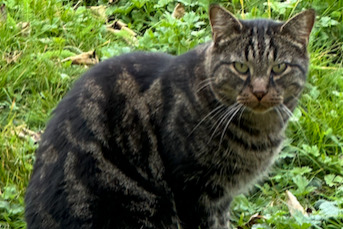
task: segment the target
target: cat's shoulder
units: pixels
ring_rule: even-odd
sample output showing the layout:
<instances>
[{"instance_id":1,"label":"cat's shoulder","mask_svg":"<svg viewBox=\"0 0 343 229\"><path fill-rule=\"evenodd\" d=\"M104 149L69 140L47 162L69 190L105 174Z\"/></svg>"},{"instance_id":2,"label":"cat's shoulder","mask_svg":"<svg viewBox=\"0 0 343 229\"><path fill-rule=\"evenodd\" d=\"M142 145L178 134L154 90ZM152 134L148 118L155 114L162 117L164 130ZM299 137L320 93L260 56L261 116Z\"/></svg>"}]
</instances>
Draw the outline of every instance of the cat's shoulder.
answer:
<instances>
[{"instance_id":1,"label":"cat's shoulder","mask_svg":"<svg viewBox=\"0 0 343 229\"><path fill-rule=\"evenodd\" d=\"M157 52L153 52L135 51L137 52L133 52L124 54L110 58L97 65L96 67L101 68L107 66L107 68L113 69L117 68L129 70L135 68L137 69L135 70L140 70L146 68L156 67L165 65L171 61L176 57L172 55L164 53ZM140 68L142 69L138 69L138 66L142 67Z\"/></svg>"},{"instance_id":2,"label":"cat's shoulder","mask_svg":"<svg viewBox=\"0 0 343 229\"><path fill-rule=\"evenodd\" d=\"M99 85L105 91L111 91L114 85L118 85L118 80L137 83L140 92L147 90L156 79L164 77L174 78L181 74L173 74L177 71L180 71L185 68L191 68L199 63L199 58L204 58L204 53L209 43L200 45L193 49L179 56L176 56L159 52L152 52L138 51L124 54L114 57L105 60L93 67L82 76L74 85L73 91L68 94L77 93L90 85ZM185 75L183 78L187 78Z\"/></svg>"},{"instance_id":3,"label":"cat's shoulder","mask_svg":"<svg viewBox=\"0 0 343 229\"><path fill-rule=\"evenodd\" d=\"M128 75L134 78L149 77L149 76L153 77L164 69L176 58L175 56L163 53L147 52L139 51L125 54L107 59L98 64L85 73L83 77L84 79L96 77L100 80L103 80L108 83L113 80L117 80L118 77L122 75Z\"/></svg>"}]
</instances>

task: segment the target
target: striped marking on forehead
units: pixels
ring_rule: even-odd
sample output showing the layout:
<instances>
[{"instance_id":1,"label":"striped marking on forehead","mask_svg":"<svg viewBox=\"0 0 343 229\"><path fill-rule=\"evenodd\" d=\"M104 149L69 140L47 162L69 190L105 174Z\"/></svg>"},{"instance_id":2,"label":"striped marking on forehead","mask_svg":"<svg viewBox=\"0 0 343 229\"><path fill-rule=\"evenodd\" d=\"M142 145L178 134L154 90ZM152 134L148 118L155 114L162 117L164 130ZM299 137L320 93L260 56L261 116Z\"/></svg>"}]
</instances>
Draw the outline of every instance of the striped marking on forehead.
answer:
<instances>
[{"instance_id":1,"label":"striped marking on forehead","mask_svg":"<svg viewBox=\"0 0 343 229\"><path fill-rule=\"evenodd\" d=\"M248 34L249 38L249 40L245 48L245 57L247 61L251 61L260 63L260 62L268 60L272 61L276 59L276 55L277 55L276 49L272 35L271 29L266 26L253 26L250 30Z\"/></svg>"}]
</instances>

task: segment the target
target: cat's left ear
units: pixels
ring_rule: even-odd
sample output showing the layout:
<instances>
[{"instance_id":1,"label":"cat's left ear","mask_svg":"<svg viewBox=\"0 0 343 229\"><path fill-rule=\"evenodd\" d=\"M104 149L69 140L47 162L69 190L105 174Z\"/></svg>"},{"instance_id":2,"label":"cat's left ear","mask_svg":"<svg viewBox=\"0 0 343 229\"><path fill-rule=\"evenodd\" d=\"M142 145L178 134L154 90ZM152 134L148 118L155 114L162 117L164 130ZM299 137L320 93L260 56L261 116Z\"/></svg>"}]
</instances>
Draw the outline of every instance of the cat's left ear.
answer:
<instances>
[{"instance_id":1,"label":"cat's left ear","mask_svg":"<svg viewBox=\"0 0 343 229\"><path fill-rule=\"evenodd\" d=\"M314 24L315 18L315 12L313 9L309 9L297 14L284 23L281 27L281 32L284 33L291 34L295 39L302 41L306 46L308 43L310 34Z\"/></svg>"},{"instance_id":2,"label":"cat's left ear","mask_svg":"<svg viewBox=\"0 0 343 229\"><path fill-rule=\"evenodd\" d=\"M232 14L228 11L218 5L214 4L210 6L209 13L209 17L211 25L212 31L212 35L214 43L217 44L225 37L225 38L229 38L232 36L236 35L240 32L243 27L243 26L237 18Z\"/></svg>"}]
</instances>

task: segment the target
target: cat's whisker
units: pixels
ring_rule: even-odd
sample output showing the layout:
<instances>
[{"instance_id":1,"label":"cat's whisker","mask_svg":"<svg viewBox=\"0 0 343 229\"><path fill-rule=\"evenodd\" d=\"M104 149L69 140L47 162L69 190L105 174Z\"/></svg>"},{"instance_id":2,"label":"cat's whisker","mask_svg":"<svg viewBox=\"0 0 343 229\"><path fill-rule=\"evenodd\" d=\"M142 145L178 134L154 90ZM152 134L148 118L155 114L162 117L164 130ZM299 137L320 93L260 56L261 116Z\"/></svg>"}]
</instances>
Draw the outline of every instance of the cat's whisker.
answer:
<instances>
[{"instance_id":1,"label":"cat's whisker","mask_svg":"<svg viewBox=\"0 0 343 229\"><path fill-rule=\"evenodd\" d=\"M208 86L210 86L212 81L213 81L216 79L213 77L209 78L208 78L202 81L197 85L197 89L196 93L198 93L202 90Z\"/></svg>"},{"instance_id":2,"label":"cat's whisker","mask_svg":"<svg viewBox=\"0 0 343 229\"><path fill-rule=\"evenodd\" d=\"M290 118L294 117L293 113L290 111L288 107L283 104L281 104L280 107L285 114Z\"/></svg>"},{"instance_id":3,"label":"cat's whisker","mask_svg":"<svg viewBox=\"0 0 343 229\"><path fill-rule=\"evenodd\" d=\"M280 106L276 106L275 108L274 106L274 109L280 119L280 120L282 124L283 127L285 124L284 117L283 119L282 111L280 111L281 107Z\"/></svg>"},{"instance_id":4,"label":"cat's whisker","mask_svg":"<svg viewBox=\"0 0 343 229\"><path fill-rule=\"evenodd\" d=\"M294 118L294 115L289 109L286 105L282 104L281 109L290 117L288 118L293 118L293 123L297 126L299 131L304 139L307 139L307 136L304 131L300 123L297 118Z\"/></svg>"},{"instance_id":5,"label":"cat's whisker","mask_svg":"<svg viewBox=\"0 0 343 229\"><path fill-rule=\"evenodd\" d=\"M232 120L241 109L243 105L242 104L238 104L238 106L234 109L236 110L232 112L232 114L226 124L221 135L220 141L219 144L219 148L222 142L225 134L225 133L228 127Z\"/></svg>"},{"instance_id":6,"label":"cat's whisker","mask_svg":"<svg viewBox=\"0 0 343 229\"><path fill-rule=\"evenodd\" d=\"M242 105L236 103L234 104L227 108L227 109L220 117L217 121L216 123L218 123L215 128L208 142L209 144L210 142L213 138L217 132L218 129L221 125L232 113L236 112L237 108L241 106ZM212 127L211 131L213 129Z\"/></svg>"},{"instance_id":7,"label":"cat's whisker","mask_svg":"<svg viewBox=\"0 0 343 229\"><path fill-rule=\"evenodd\" d=\"M196 93L198 93L207 87L211 85L211 84L212 83L208 82L202 86L201 87L197 89Z\"/></svg>"},{"instance_id":8,"label":"cat's whisker","mask_svg":"<svg viewBox=\"0 0 343 229\"><path fill-rule=\"evenodd\" d=\"M240 125L240 121L244 112L246 108L243 104L242 106L241 109L242 107L238 120L238 121Z\"/></svg>"},{"instance_id":9,"label":"cat's whisker","mask_svg":"<svg viewBox=\"0 0 343 229\"><path fill-rule=\"evenodd\" d=\"M297 103L301 103L301 101L298 96L292 95L291 96Z\"/></svg>"},{"instance_id":10,"label":"cat's whisker","mask_svg":"<svg viewBox=\"0 0 343 229\"><path fill-rule=\"evenodd\" d=\"M213 126L212 125L211 132L214 128L214 131L213 131L211 136L208 142L209 143L210 143L214 136L216 132L219 127L224 121L226 117L227 116L230 109L231 108L227 108L226 110L222 112L222 113L218 119L215 123L216 124L218 124Z\"/></svg>"},{"instance_id":11,"label":"cat's whisker","mask_svg":"<svg viewBox=\"0 0 343 229\"><path fill-rule=\"evenodd\" d=\"M213 117L217 116L218 112L219 114L222 108L223 109L225 105L223 104L222 104L218 106L206 115L192 130L187 137L189 137L206 119L213 115Z\"/></svg>"}]
</instances>

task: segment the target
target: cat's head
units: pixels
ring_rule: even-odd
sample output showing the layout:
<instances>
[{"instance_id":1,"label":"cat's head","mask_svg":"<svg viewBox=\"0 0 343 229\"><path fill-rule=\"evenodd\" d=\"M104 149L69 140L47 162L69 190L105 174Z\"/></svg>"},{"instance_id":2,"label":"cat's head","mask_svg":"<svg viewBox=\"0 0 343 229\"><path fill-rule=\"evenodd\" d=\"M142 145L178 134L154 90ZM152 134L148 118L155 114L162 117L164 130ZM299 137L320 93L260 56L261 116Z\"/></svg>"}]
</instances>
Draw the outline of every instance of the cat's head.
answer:
<instances>
[{"instance_id":1,"label":"cat's head","mask_svg":"<svg viewBox=\"0 0 343 229\"><path fill-rule=\"evenodd\" d=\"M313 26L315 18L315 14L313 10L307 10L300 13L285 22L278 22L270 20L261 19L253 20L239 20L229 12L217 5L210 6L210 19L213 37L213 41L209 51L208 63L210 82L211 88L218 100L229 105L235 103L241 104L253 112L262 113L269 111L278 106L286 105L288 109L293 110L305 83L308 67L308 60L307 47L309 36Z\"/></svg>"}]
</instances>

